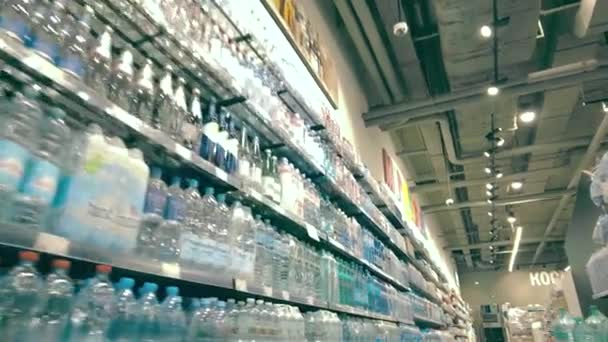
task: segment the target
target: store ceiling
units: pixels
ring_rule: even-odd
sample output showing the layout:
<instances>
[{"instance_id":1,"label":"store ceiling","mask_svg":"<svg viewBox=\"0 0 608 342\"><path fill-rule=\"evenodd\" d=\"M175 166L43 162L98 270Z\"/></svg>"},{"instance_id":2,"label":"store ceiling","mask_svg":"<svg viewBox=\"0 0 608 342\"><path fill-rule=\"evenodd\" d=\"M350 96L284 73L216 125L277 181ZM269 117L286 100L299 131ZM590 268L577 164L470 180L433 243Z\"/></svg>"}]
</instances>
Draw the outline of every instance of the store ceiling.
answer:
<instances>
[{"instance_id":1,"label":"store ceiling","mask_svg":"<svg viewBox=\"0 0 608 342\"><path fill-rule=\"evenodd\" d=\"M366 83L371 111L362 115L368 126L379 126L390 133L403 161L410 171L408 182L421 201L426 213L440 226L444 238L461 272L507 267L511 248L511 228L501 230L494 264L490 264L488 207L482 204L486 199L483 151L490 147L484 136L490 129L491 112L496 114L497 125L504 129L505 142L498 163L505 176L500 182L499 200L508 204L524 229L522 245L515 265L548 264L566 264L563 242L574 204L572 181L603 116L601 103L582 104L607 97L608 78L584 82L569 80L556 90L556 81L543 82L534 92L517 91L495 97L482 96L429 110L418 110L430 98L440 99L449 94L475 93L479 89L484 89L494 80L494 57L492 39L483 39L479 34L480 26L492 23L492 0L402 0L400 6L410 28L408 35L399 38L392 34L392 26L398 19L398 0L367 1L351 0L333 0L338 12L344 20L345 27L361 57L361 64L373 82ZM530 73L591 59L607 61L608 17L599 14L608 12L608 1L598 1L590 16L575 19L579 10L596 2L589 0L497 0L498 17L509 17L508 25L498 28L498 76L506 84L526 79ZM515 121L521 103L531 103L539 108L536 120L528 125ZM508 228L505 205L498 207L498 219ZM374 115L385 112L398 113L387 119L375 120ZM523 181L523 189L516 191L508 186L514 180ZM446 208L445 201L449 196L455 199L455 205Z\"/></svg>"}]
</instances>

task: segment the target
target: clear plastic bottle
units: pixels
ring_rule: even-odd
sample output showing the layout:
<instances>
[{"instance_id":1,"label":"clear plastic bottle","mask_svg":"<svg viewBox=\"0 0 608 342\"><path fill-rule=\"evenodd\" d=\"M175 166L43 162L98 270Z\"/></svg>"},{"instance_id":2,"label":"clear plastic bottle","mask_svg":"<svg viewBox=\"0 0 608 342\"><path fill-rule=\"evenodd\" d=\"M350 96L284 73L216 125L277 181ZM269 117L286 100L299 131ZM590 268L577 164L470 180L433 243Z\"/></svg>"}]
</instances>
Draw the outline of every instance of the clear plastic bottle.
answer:
<instances>
[{"instance_id":1,"label":"clear plastic bottle","mask_svg":"<svg viewBox=\"0 0 608 342\"><path fill-rule=\"evenodd\" d=\"M55 63L58 59L60 55L60 49L61 45L59 33L64 20L67 15L65 8L64 0L58 0L51 3L44 0L38 0L32 7L33 9L30 23L31 27L30 44L40 56L46 59L51 63Z\"/></svg>"},{"instance_id":2,"label":"clear plastic bottle","mask_svg":"<svg viewBox=\"0 0 608 342\"><path fill-rule=\"evenodd\" d=\"M129 104L133 91L132 87L134 70L133 72L133 55L127 48L122 54L119 60L113 65L108 85L108 98L121 108L128 110L129 108Z\"/></svg>"},{"instance_id":3,"label":"clear plastic bottle","mask_svg":"<svg viewBox=\"0 0 608 342\"><path fill-rule=\"evenodd\" d=\"M245 208L240 201L235 201L230 208L228 215L229 219L228 223L228 229L230 249L232 252L231 259L232 261L230 267L232 272L240 276L242 275L243 267L244 252L242 243L243 239L243 234L246 225Z\"/></svg>"},{"instance_id":4,"label":"clear plastic bottle","mask_svg":"<svg viewBox=\"0 0 608 342\"><path fill-rule=\"evenodd\" d=\"M90 23L95 14L91 6L86 5L83 10L77 21L64 23L62 30L64 38L63 40L64 46L58 66L65 71L78 78L84 79L87 71L88 55L88 47L93 39L90 33Z\"/></svg>"},{"instance_id":5,"label":"clear plastic bottle","mask_svg":"<svg viewBox=\"0 0 608 342\"><path fill-rule=\"evenodd\" d=\"M225 144L226 146L226 159L224 168L227 173L231 174L236 172L237 168L239 148L239 142L237 136L236 128L234 120L230 117L228 121L228 136Z\"/></svg>"},{"instance_id":6,"label":"clear plastic bottle","mask_svg":"<svg viewBox=\"0 0 608 342\"><path fill-rule=\"evenodd\" d=\"M558 317L552 322L551 329L552 335L556 342L575 342L573 334L574 334L575 322L568 312L564 309L560 309Z\"/></svg>"},{"instance_id":7,"label":"clear plastic bottle","mask_svg":"<svg viewBox=\"0 0 608 342\"><path fill-rule=\"evenodd\" d=\"M70 267L70 261L62 259L55 259L53 262L53 269L52 273L48 275L44 287L45 291L44 298L39 311L31 324L30 333L30 339L58 341L63 339L65 331L69 318L72 306L74 286L72 281L68 274Z\"/></svg>"},{"instance_id":8,"label":"clear plastic bottle","mask_svg":"<svg viewBox=\"0 0 608 342\"><path fill-rule=\"evenodd\" d=\"M219 132L219 119L216 111L217 107L217 101L213 96L207 105L203 119L203 132L199 152L200 156L204 159L211 162L215 161L215 157L217 146L217 136Z\"/></svg>"},{"instance_id":9,"label":"clear plastic bottle","mask_svg":"<svg viewBox=\"0 0 608 342\"><path fill-rule=\"evenodd\" d=\"M54 107L49 110L47 117L41 122L40 135L38 145L28 163L24 179L21 185L20 194L15 197L11 221L15 223L24 224L38 229L48 220L49 208L55 196L61 171L65 164L66 151L64 147L69 140L71 132L64 120L65 112L58 108Z\"/></svg>"},{"instance_id":10,"label":"clear plastic bottle","mask_svg":"<svg viewBox=\"0 0 608 342\"><path fill-rule=\"evenodd\" d=\"M168 65L165 68L165 72L159 83L159 90L156 96L155 103L155 112L153 118L153 127L169 133L170 120L172 120L174 107L173 102L173 70L172 66Z\"/></svg>"},{"instance_id":11,"label":"clear plastic bottle","mask_svg":"<svg viewBox=\"0 0 608 342\"><path fill-rule=\"evenodd\" d=\"M129 99L129 112L138 117L147 123L151 123L154 107L155 92L154 77L152 61L148 59L143 66L135 76L132 95Z\"/></svg>"},{"instance_id":12,"label":"clear plastic bottle","mask_svg":"<svg viewBox=\"0 0 608 342\"><path fill-rule=\"evenodd\" d=\"M251 158L251 164L250 168L251 172L250 178L251 182L251 186L259 192L263 193L262 180L262 173L264 162L261 154L259 136L254 136L253 142L253 146Z\"/></svg>"},{"instance_id":13,"label":"clear plastic bottle","mask_svg":"<svg viewBox=\"0 0 608 342\"><path fill-rule=\"evenodd\" d=\"M7 341L21 341L25 339L29 331L30 323L42 304L45 300L42 280L34 265L38 260L39 256L38 253L27 251L21 251L19 254L20 263L9 272L2 280L3 294L9 297L8 301L4 304L6 308L3 323L3 339Z\"/></svg>"},{"instance_id":14,"label":"clear plastic bottle","mask_svg":"<svg viewBox=\"0 0 608 342\"><path fill-rule=\"evenodd\" d=\"M217 263L215 254L217 250L217 228L218 230L216 212L218 204L214 196L214 189L210 187L207 187L201 202L199 215L200 215L202 222L201 231L201 235L203 238L203 242L200 253L200 258L206 262L204 263L212 268L215 268Z\"/></svg>"},{"instance_id":15,"label":"clear plastic bottle","mask_svg":"<svg viewBox=\"0 0 608 342\"><path fill-rule=\"evenodd\" d=\"M137 340L142 341L160 341L160 328L161 324L160 317L160 310L158 301L155 293L159 287L156 283L145 282L140 290L141 296L137 303L136 323L137 329Z\"/></svg>"},{"instance_id":16,"label":"clear plastic bottle","mask_svg":"<svg viewBox=\"0 0 608 342\"><path fill-rule=\"evenodd\" d=\"M216 208L216 249L214 259L218 268L223 269L227 268L231 266L231 237L229 229L230 219L230 210L226 204L226 194L219 194L217 197L218 205Z\"/></svg>"},{"instance_id":17,"label":"clear plastic bottle","mask_svg":"<svg viewBox=\"0 0 608 342\"><path fill-rule=\"evenodd\" d=\"M178 84L173 95L171 104L173 108L171 110L171 116L167 118L166 123L164 127L166 132L169 133L170 137L175 140L183 143L187 143L186 147L191 148L191 143L183 140L189 138L182 133L182 127L187 110L188 112L185 96L185 80L181 76L178 80Z\"/></svg>"},{"instance_id":18,"label":"clear plastic bottle","mask_svg":"<svg viewBox=\"0 0 608 342\"><path fill-rule=\"evenodd\" d=\"M210 318L212 310L210 301L207 297L200 300L200 307L195 311L193 315L189 326L188 327L187 337L186 340L189 341L194 341L209 342L213 341L213 326L212 322Z\"/></svg>"},{"instance_id":19,"label":"clear plastic bottle","mask_svg":"<svg viewBox=\"0 0 608 342\"><path fill-rule=\"evenodd\" d=\"M183 341L186 331L186 318L182 306L182 299L179 295L179 288L174 286L170 286L166 288L167 296L162 303L160 307L160 314L159 319L161 323L160 326L161 327L160 340L164 341L179 342Z\"/></svg>"},{"instance_id":20,"label":"clear plastic bottle","mask_svg":"<svg viewBox=\"0 0 608 342\"><path fill-rule=\"evenodd\" d=\"M93 279L89 281L88 286L80 290L75 300L74 306L70 318L69 341L77 342L102 339L114 313L114 288L109 279L109 275L111 272L111 267L107 265L96 265L96 275Z\"/></svg>"},{"instance_id":21,"label":"clear plastic bottle","mask_svg":"<svg viewBox=\"0 0 608 342\"><path fill-rule=\"evenodd\" d=\"M264 160L262 168L262 184L263 194L272 199L274 191L274 180L272 170L272 157L270 149L266 149L264 152Z\"/></svg>"},{"instance_id":22,"label":"clear plastic bottle","mask_svg":"<svg viewBox=\"0 0 608 342\"><path fill-rule=\"evenodd\" d=\"M38 141L38 128L42 115L36 99L39 94L31 87L27 87L21 92L16 94L15 98L11 100L6 97L2 97L2 109L0 113L0 222L8 219L10 206L25 172L27 162L30 157L30 151L35 149Z\"/></svg>"},{"instance_id":23,"label":"clear plastic bottle","mask_svg":"<svg viewBox=\"0 0 608 342\"><path fill-rule=\"evenodd\" d=\"M0 15L2 19L0 22L0 29L11 38L23 43L28 38L29 24L31 21L32 10L31 1L27 0L11 0L5 2L0 10Z\"/></svg>"},{"instance_id":24,"label":"clear plastic bottle","mask_svg":"<svg viewBox=\"0 0 608 342\"><path fill-rule=\"evenodd\" d=\"M168 189L168 193L166 206L165 213L165 219L174 221L183 222L186 208L185 203L185 194L181 187L181 177L174 176L171 181L171 185Z\"/></svg>"},{"instance_id":25,"label":"clear plastic bottle","mask_svg":"<svg viewBox=\"0 0 608 342\"><path fill-rule=\"evenodd\" d=\"M229 114L224 108L220 108L219 117L218 124L219 122L219 129L217 134L215 137L215 153L213 161L216 166L221 169L226 170L226 161L228 133L228 128Z\"/></svg>"},{"instance_id":26,"label":"clear plastic bottle","mask_svg":"<svg viewBox=\"0 0 608 342\"><path fill-rule=\"evenodd\" d=\"M144 205L144 213L140 227L138 236L137 251L141 254L151 256L155 255L157 243L156 239L161 223L162 225L164 212L166 207L168 192L168 188L161 178L162 172L160 168L156 167L152 167Z\"/></svg>"},{"instance_id":27,"label":"clear plastic bottle","mask_svg":"<svg viewBox=\"0 0 608 342\"><path fill-rule=\"evenodd\" d=\"M184 141L183 142L186 147L194 151L199 151L202 131L202 116L200 100L200 90L196 87L192 92L190 109L185 109L183 112L183 122L181 126L182 136Z\"/></svg>"},{"instance_id":28,"label":"clear plastic bottle","mask_svg":"<svg viewBox=\"0 0 608 342\"><path fill-rule=\"evenodd\" d=\"M108 341L117 342L126 342L135 340L136 336L136 316L137 304L132 289L135 283L133 279L124 277L119 280L116 289L117 293L115 298L114 311L105 334Z\"/></svg>"},{"instance_id":29,"label":"clear plastic bottle","mask_svg":"<svg viewBox=\"0 0 608 342\"><path fill-rule=\"evenodd\" d=\"M596 305L591 305L589 309L590 316L584 322L588 329L588 332L585 337L590 341L605 341L608 336L608 331L606 330L608 327L608 320L598 309ZM587 341L586 339L582 341Z\"/></svg>"},{"instance_id":30,"label":"clear plastic bottle","mask_svg":"<svg viewBox=\"0 0 608 342\"><path fill-rule=\"evenodd\" d=\"M85 83L90 87L97 91L102 96L108 96L107 89L108 91L107 85L111 74L112 58L111 47L112 49L112 35L113 31L110 26L106 26L102 34L98 37L89 54L86 73L85 71Z\"/></svg>"}]
</instances>

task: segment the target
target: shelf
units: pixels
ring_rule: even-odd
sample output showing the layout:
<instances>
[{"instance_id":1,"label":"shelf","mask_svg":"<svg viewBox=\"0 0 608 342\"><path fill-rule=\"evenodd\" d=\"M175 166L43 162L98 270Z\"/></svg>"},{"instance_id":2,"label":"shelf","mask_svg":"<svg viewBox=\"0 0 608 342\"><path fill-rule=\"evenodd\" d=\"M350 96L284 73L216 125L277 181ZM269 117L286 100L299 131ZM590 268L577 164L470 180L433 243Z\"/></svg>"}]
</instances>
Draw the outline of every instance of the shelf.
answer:
<instances>
[{"instance_id":1,"label":"shelf","mask_svg":"<svg viewBox=\"0 0 608 342\"><path fill-rule=\"evenodd\" d=\"M410 287L414 293L415 293L422 297L427 299L436 304L442 305L440 304L444 303L438 298L427 290L422 288L413 283L414 282L410 283Z\"/></svg>"}]
</instances>

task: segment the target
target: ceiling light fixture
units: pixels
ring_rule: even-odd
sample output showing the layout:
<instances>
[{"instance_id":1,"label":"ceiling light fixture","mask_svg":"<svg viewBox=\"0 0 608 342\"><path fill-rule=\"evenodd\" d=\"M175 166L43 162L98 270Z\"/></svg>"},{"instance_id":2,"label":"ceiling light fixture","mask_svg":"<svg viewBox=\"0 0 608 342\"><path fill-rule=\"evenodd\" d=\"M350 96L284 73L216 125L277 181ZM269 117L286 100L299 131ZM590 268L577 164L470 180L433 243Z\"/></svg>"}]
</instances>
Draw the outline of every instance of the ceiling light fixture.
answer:
<instances>
[{"instance_id":1,"label":"ceiling light fixture","mask_svg":"<svg viewBox=\"0 0 608 342\"><path fill-rule=\"evenodd\" d=\"M529 122L535 121L534 120L536 116L536 112L531 110L527 110L519 114L519 119L524 123L531 123Z\"/></svg>"},{"instance_id":2,"label":"ceiling light fixture","mask_svg":"<svg viewBox=\"0 0 608 342\"><path fill-rule=\"evenodd\" d=\"M492 173L492 169L490 167L486 167L485 166L484 171L486 174L490 174Z\"/></svg>"},{"instance_id":3,"label":"ceiling light fixture","mask_svg":"<svg viewBox=\"0 0 608 342\"><path fill-rule=\"evenodd\" d=\"M514 190L521 190L523 186L523 182L519 181L513 181L511 184L511 188Z\"/></svg>"},{"instance_id":4,"label":"ceiling light fixture","mask_svg":"<svg viewBox=\"0 0 608 342\"><path fill-rule=\"evenodd\" d=\"M571 266L569 265L563 269L565 270L563 271L568 272L571 268Z\"/></svg>"},{"instance_id":5,"label":"ceiling light fixture","mask_svg":"<svg viewBox=\"0 0 608 342\"><path fill-rule=\"evenodd\" d=\"M514 244L509 264L509 272L512 272L517 253L518 253L522 232L522 227L518 226L516 230Z\"/></svg>"},{"instance_id":6,"label":"ceiling light fixture","mask_svg":"<svg viewBox=\"0 0 608 342\"><path fill-rule=\"evenodd\" d=\"M393 29L393 34L398 37L401 37L406 35L409 29L407 23L403 20L402 16L401 1L397 1L398 21L394 24Z\"/></svg>"},{"instance_id":7,"label":"ceiling light fixture","mask_svg":"<svg viewBox=\"0 0 608 342\"><path fill-rule=\"evenodd\" d=\"M483 153L485 157L490 158L491 156L492 150L488 150Z\"/></svg>"},{"instance_id":8,"label":"ceiling light fixture","mask_svg":"<svg viewBox=\"0 0 608 342\"><path fill-rule=\"evenodd\" d=\"M492 245L490 245L489 248L490 251L494 250L494 246Z\"/></svg>"},{"instance_id":9,"label":"ceiling light fixture","mask_svg":"<svg viewBox=\"0 0 608 342\"><path fill-rule=\"evenodd\" d=\"M499 91L499 88L495 86L489 86L487 89L487 94L490 96L494 96L498 95Z\"/></svg>"},{"instance_id":10,"label":"ceiling light fixture","mask_svg":"<svg viewBox=\"0 0 608 342\"><path fill-rule=\"evenodd\" d=\"M488 204L492 204L492 202L493 202L491 198L489 198L486 200Z\"/></svg>"},{"instance_id":11,"label":"ceiling light fixture","mask_svg":"<svg viewBox=\"0 0 608 342\"><path fill-rule=\"evenodd\" d=\"M490 211L487 212L487 213L489 217L493 217L493 213Z\"/></svg>"},{"instance_id":12,"label":"ceiling light fixture","mask_svg":"<svg viewBox=\"0 0 608 342\"><path fill-rule=\"evenodd\" d=\"M496 145L500 147L504 145L505 141L502 137L498 137L496 140Z\"/></svg>"},{"instance_id":13,"label":"ceiling light fixture","mask_svg":"<svg viewBox=\"0 0 608 342\"><path fill-rule=\"evenodd\" d=\"M494 186L492 183L486 183L486 189L491 190L495 187Z\"/></svg>"},{"instance_id":14,"label":"ceiling light fixture","mask_svg":"<svg viewBox=\"0 0 608 342\"><path fill-rule=\"evenodd\" d=\"M503 173L499 171L498 171L495 176L496 176L497 179L499 179L503 177Z\"/></svg>"},{"instance_id":15,"label":"ceiling light fixture","mask_svg":"<svg viewBox=\"0 0 608 342\"><path fill-rule=\"evenodd\" d=\"M489 197L493 196L492 192L490 191L486 191L486 195Z\"/></svg>"},{"instance_id":16,"label":"ceiling light fixture","mask_svg":"<svg viewBox=\"0 0 608 342\"><path fill-rule=\"evenodd\" d=\"M513 213L511 212L509 212L507 219L507 221L511 224L515 223L517 220L517 219Z\"/></svg>"},{"instance_id":17,"label":"ceiling light fixture","mask_svg":"<svg viewBox=\"0 0 608 342\"><path fill-rule=\"evenodd\" d=\"M445 202L446 205L449 206L453 204L454 204L454 200L450 197L446 199Z\"/></svg>"},{"instance_id":18,"label":"ceiling light fixture","mask_svg":"<svg viewBox=\"0 0 608 342\"><path fill-rule=\"evenodd\" d=\"M480 29L480 35L484 38L490 38L492 35L492 28L488 25L482 25Z\"/></svg>"}]
</instances>

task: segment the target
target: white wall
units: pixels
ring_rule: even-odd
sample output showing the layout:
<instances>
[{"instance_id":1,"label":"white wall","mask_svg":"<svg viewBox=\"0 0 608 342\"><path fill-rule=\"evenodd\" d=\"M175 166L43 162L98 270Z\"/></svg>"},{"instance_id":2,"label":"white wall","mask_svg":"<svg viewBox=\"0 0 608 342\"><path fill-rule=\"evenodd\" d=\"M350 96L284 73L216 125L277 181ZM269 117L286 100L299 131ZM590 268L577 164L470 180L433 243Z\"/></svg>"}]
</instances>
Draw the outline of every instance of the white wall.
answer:
<instances>
[{"instance_id":1,"label":"white wall","mask_svg":"<svg viewBox=\"0 0 608 342\"><path fill-rule=\"evenodd\" d=\"M366 165L375 179L382 181L383 177L382 148L386 151L398 165L404 177L408 179L408 171L396 154L395 148L388 133L383 132L376 127L366 128L361 115L368 110L368 104L365 92L361 86L362 82L366 82L365 73L359 63L357 53L345 32L344 28L339 27L339 21L337 12L333 6L333 1L327 0L304 0L300 2L315 31L319 33L321 43L325 48L327 53L333 61L336 70L338 91L338 108L334 113L334 118L339 124L342 135L348 139L359 154L362 162ZM454 275L455 268L450 254L445 252L442 247L446 243L439 237L441 229L431 220L428 225L431 248L439 257L451 286L456 286Z\"/></svg>"}]
</instances>

